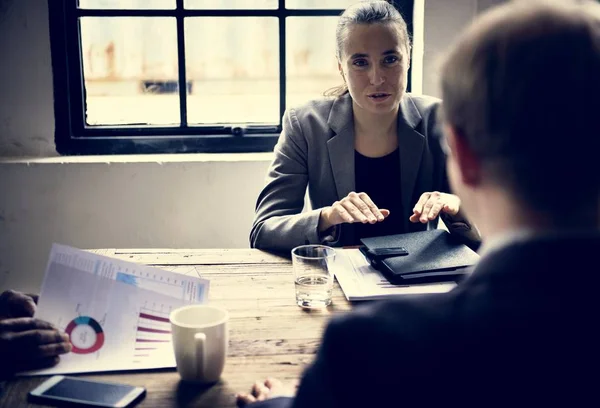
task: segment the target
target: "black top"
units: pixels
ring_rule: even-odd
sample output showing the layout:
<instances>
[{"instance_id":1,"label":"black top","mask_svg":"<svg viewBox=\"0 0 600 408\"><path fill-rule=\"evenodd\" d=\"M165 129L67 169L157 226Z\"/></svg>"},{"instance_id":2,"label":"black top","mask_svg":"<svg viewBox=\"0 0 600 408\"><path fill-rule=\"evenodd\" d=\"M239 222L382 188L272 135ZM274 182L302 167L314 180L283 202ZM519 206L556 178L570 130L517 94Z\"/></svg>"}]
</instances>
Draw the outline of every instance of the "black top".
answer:
<instances>
[{"instance_id":1,"label":"black top","mask_svg":"<svg viewBox=\"0 0 600 408\"><path fill-rule=\"evenodd\" d=\"M373 158L367 157L355 151L355 189L356 193L365 192L379 209L390 209L390 214L384 221L373 224L355 223L355 245L360 244L360 238L397 234L406 232L403 227L400 165L400 158L398 148L384 157Z\"/></svg>"}]
</instances>

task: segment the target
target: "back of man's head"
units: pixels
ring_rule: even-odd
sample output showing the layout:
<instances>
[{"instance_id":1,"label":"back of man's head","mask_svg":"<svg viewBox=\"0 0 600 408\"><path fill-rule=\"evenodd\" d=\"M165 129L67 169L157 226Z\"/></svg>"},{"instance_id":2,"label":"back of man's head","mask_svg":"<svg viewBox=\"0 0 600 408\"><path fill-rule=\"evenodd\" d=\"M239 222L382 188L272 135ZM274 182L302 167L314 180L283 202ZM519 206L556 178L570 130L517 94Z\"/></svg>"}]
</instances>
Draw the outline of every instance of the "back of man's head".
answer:
<instances>
[{"instance_id":1,"label":"back of man's head","mask_svg":"<svg viewBox=\"0 0 600 408\"><path fill-rule=\"evenodd\" d=\"M556 217L587 216L598 217L600 174L600 4L588 2L522 0L512 2L494 9L481 17L464 32L447 58L442 73L443 113L446 121L466 143L481 164L487 180L504 189L531 209Z\"/></svg>"}]
</instances>

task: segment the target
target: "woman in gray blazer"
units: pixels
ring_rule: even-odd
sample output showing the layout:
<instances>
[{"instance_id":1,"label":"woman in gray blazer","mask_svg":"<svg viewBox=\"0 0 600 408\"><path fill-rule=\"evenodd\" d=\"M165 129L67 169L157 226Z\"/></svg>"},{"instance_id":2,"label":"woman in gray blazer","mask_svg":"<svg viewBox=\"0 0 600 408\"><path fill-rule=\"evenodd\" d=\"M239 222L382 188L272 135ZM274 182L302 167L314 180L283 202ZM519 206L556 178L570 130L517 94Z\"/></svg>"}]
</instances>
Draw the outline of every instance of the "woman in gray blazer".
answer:
<instances>
[{"instance_id":1,"label":"woman in gray blazer","mask_svg":"<svg viewBox=\"0 0 600 408\"><path fill-rule=\"evenodd\" d=\"M287 110L282 121L283 129L274 151L275 157L268 172L266 185L258 197L255 217L250 236L251 247L277 251L288 251L298 245L322 243L335 246L358 245L360 238L424 230L437 227L437 218L440 213L450 231L476 240L477 234L460 214L460 201L457 196L450 194L445 169L445 156L440 143L442 135L436 113L439 103L435 98L406 94L410 49L410 41L405 21L394 7L385 1L358 2L341 14L336 31L338 67L344 82L343 86L329 93L329 98L310 102L298 108ZM302 212L307 187L312 210Z\"/></svg>"}]
</instances>

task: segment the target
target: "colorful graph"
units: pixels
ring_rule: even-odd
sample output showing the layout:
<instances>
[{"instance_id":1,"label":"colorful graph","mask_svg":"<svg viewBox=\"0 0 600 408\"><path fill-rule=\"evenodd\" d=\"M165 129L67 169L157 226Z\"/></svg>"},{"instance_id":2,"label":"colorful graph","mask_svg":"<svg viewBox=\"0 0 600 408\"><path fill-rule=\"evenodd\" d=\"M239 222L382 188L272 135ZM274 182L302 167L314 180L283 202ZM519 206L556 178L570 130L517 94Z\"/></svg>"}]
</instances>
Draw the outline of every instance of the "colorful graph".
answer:
<instances>
[{"instance_id":1,"label":"colorful graph","mask_svg":"<svg viewBox=\"0 0 600 408\"><path fill-rule=\"evenodd\" d=\"M171 327L169 319L169 313L154 310L142 307L140 310L136 332L134 356L134 363L140 363L145 359L159 357L157 356L172 353L171 332Z\"/></svg>"},{"instance_id":2,"label":"colorful graph","mask_svg":"<svg viewBox=\"0 0 600 408\"><path fill-rule=\"evenodd\" d=\"M177 276L166 275L155 272L144 270L129 269L125 268L124 270L111 271L114 275L114 279L121 282L141 288L159 292L173 297L195 301L202 301L206 295L206 289L203 285L199 285L195 280L181 275Z\"/></svg>"},{"instance_id":3,"label":"colorful graph","mask_svg":"<svg viewBox=\"0 0 600 408\"><path fill-rule=\"evenodd\" d=\"M31 374L62 374L78 372L92 372L176 367L171 337L170 311L205 298L208 292L208 281L190 276L185 276L172 272L99 256L91 253L64 246L53 245L35 317L45 320L66 331L73 346L73 352L63 355L59 364L52 368L36 371Z\"/></svg>"},{"instance_id":4,"label":"colorful graph","mask_svg":"<svg viewBox=\"0 0 600 408\"><path fill-rule=\"evenodd\" d=\"M70 321L65 330L66 334L68 334L70 341L73 347L72 352L76 354L88 354L96 352L103 346L105 337L104 333L100 324L94 319L88 316L80 316Z\"/></svg>"}]
</instances>

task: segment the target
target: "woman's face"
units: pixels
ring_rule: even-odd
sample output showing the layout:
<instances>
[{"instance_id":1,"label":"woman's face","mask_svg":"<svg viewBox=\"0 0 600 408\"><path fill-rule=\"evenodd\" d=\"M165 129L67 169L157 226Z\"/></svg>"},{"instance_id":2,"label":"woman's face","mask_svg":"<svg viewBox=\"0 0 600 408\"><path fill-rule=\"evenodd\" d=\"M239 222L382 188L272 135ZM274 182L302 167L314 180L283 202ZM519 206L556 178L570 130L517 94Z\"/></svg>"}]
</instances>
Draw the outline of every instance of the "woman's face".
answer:
<instances>
[{"instance_id":1,"label":"woman's face","mask_svg":"<svg viewBox=\"0 0 600 408\"><path fill-rule=\"evenodd\" d=\"M355 104L366 111L377 114L383 114L395 111L406 89L409 64L409 57L405 42L401 38L399 32L393 24L357 24L349 26L339 66L340 71L344 78Z\"/></svg>"}]
</instances>

